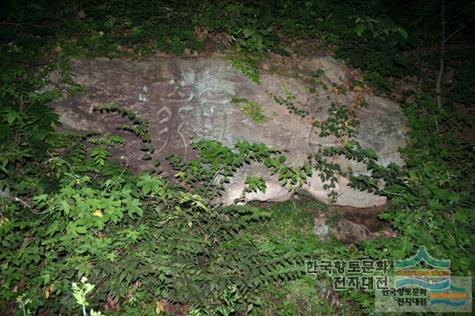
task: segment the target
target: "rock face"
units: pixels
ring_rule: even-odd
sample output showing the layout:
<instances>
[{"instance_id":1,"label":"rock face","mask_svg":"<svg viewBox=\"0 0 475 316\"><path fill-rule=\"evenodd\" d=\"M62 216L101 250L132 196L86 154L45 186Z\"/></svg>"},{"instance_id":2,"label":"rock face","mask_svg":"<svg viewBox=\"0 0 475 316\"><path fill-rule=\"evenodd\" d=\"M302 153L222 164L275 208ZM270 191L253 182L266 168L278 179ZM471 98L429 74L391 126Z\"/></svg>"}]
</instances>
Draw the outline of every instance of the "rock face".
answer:
<instances>
[{"instance_id":1,"label":"rock face","mask_svg":"<svg viewBox=\"0 0 475 316\"><path fill-rule=\"evenodd\" d=\"M224 57L186 58L157 58L142 62L103 59L71 61L72 71L76 82L84 88L83 92L53 105L67 129L115 133L122 121L117 115L93 111L94 106L112 102L135 113L149 123L149 130L154 147L153 160L162 160L174 152L186 160L192 157L190 142L201 139L214 139L229 147L240 141L266 144L269 148L284 150L288 164L294 167L303 165L309 155L323 147L340 145L342 140L334 136L321 137L312 122L327 119L331 104L347 105L360 122L356 138L364 148L373 148L384 165L393 162L403 165L397 149L405 145L407 129L405 118L396 103L374 96L356 85L351 71L343 64L330 57L301 60L292 64L284 62L261 74L261 83L257 85L231 66ZM222 203L231 204L243 194L245 176L258 175L265 179L268 187L266 192L250 193L245 194L245 200L280 201L290 199L294 192L281 187L276 179L258 165L250 165L242 168L233 178L222 197ZM336 204L358 207L366 207L385 204L386 200L382 197L351 189L346 178L340 177L335 189L339 196ZM141 160L140 139L129 138L125 145L117 149L117 153L128 158L131 165L137 169L149 167L148 162ZM324 202L330 202L319 175L315 173L301 189ZM288 108L276 101L276 96L309 114L300 116L290 112ZM335 156L344 166L352 166L354 171L364 173L365 167ZM256 108L262 117L258 121L245 105ZM356 105L364 100L368 107L360 110ZM241 99L241 103L236 104L236 99Z\"/></svg>"},{"instance_id":2,"label":"rock face","mask_svg":"<svg viewBox=\"0 0 475 316\"><path fill-rule=\"evenodd\" d=\"M358 208L334 206L330 206L327 210L318 212L314 219L314 232L321 240L327 240L332 236L343 243L354 243L365 240L375 239L383 237L397 237L397 233L376 218L385 207Z\"/></svg>"}]
</instances>

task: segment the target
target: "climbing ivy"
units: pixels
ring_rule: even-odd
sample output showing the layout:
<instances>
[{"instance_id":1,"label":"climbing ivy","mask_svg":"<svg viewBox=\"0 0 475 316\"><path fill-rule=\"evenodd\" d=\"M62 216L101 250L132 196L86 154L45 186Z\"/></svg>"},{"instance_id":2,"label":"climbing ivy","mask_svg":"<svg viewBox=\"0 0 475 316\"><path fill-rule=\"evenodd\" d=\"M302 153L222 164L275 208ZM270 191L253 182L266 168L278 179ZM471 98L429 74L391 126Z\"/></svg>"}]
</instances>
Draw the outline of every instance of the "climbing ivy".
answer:
<instances>
[{"instance_id":1,"label":"climbing ivy","mask_svg":"<svg viewBox=\"0 0 475 316\"><path fill-rule=\"evenodd\" d=\"M454 275L472 275L474 235L473 145L459 136L469 118L460 119L450 107L473 104L473 73L471 47L462 43L473 35L471 1L446 2L446 34L461 29L451 39L457 39L457 49L446 52L446 66L456 74L443 83L447 103L438 109L432 100L434 69L439 69L439 37L441 3L437 1L402 2L386 1L275 1L271 4L260 1L235 2L217 1L90 1L5 1L0 4L0 309L4 314L72 314L86 306L91 315L98 308L131 315L171 313L182 308L194 315L260 314L277 312L320 314L336 312L309 299L323 292L324 278L302 278L305 257L405 259L420 245L425 245L434 257L451 259ZM413 100L403 107L412 129L409 146L403 151L407 170L378 166L373 152L363 149L351 140L357 123L350 114L355 104L332 104L326 121L313 121L315 132L345 138L340 146L318 150L301 168L288 168L283 154L260 145L244 143L230 149L212 141L194 144L201 156L190 162L169 158L177 171L177 181L167 181L156 168L140 175L129 172L126 161L111 162L111 147L124 141L114 135L58 133L59 119L46 104L66 93L81 92L79 87L67 82L65 86L47 79L46 73L56 70L63 81L68 74L66 62L72 56L101 56L139 59L158 52L187 55L212 52L212 47L233 51L232 65L259 84L259 62L273 53L309 55L332 52L362 70L377 93L393 93L394 77L413 82L415 74L421 76ZM364 242L351 247L319 242L311 232L314 210L324 206L293 201L267 210L252 206L217 208L209 203L229 176L248 161L260 162L278 177L284 187L292 188L306 181L314 168L320 172L330 191L338 173L350 177L355 188L386 195L392 203L380 217L398 233L398 238ZM145 122L120 106L108 104L101 110L125 116L131 123L122 126L142 139L146 160L153 151ZM372 297L366 293L342 294L352 313L372 313ZM365 163L371 175L355 175L332 162L339 155ZM293 97L291 90L273 99L300 117L310 117ZM266 191L263 179L252 175L245 179L246 191ZM259 117L257 107L244 108L247 115ZM321 84L320 74L315 72L313 82Z\"/></svg>"}]
</instances>

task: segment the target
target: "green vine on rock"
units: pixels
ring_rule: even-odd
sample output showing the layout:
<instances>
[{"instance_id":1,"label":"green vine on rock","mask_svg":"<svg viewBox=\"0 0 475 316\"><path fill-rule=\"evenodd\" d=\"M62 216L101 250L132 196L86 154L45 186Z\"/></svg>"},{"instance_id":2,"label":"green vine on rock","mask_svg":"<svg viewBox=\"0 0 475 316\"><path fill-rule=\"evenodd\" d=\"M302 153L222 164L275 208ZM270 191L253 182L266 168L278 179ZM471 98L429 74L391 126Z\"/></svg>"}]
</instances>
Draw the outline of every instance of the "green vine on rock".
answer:
<instances>
[{"instance_id":1,"label":"green vine on rock","mask_svg":"<svg viewBox=\"0 0 475 316\"><path fill-rule=\"evenodd\" d=\"M125 124L120 127L120 129L132 132L134 134L142 141L142 145L141 150L145 152L142 159L146 160L150 160L155 150L154 144L151 144L151 137L148 130L148 123L140 118L137 114L133 113L132 111L119 106L113 103L106 103L104 104L95 106L93 110L98 111L114 112L120 114L124 117L126 117L131 121L132 125L128 124Z\"/></svg>"},{"instance_id":2,"label":"green vine on rock","mask_svg":"<svg viewBox=\"0 0 475 316\"><path fill-rule=\"evenodd\" d=\"M362 148L355 139L359 122L356 111L359 108L365 108L369 105L360 92L364 91L358 86L353 89L356 94L355 100L350 107L335 101L331 103L326 120L318 120L311 116L309 112L301 108L305 105L297 100L296 96L290 92L283 82L284 96L270 94L271 98L278 104L286 106L289 112L293 113L302 118L310 118L312 126L317 128L319 137L335 136L340 142L340 146L336 146L320 148L317 152L310 156L308 162L314 170L318 171L325 190L329 190L328 194L332 202L336 202L338 195L335 190L339 175L349 178L350 184L353 188L378 194L384 194L384 185L394 174L396 168L392 165L386 167L380 166L377 162L378 158L374 151ZM355 176L351 169L343 170L338 163L329 161L338 156L362 163L366 166L367 174ZM329 89L325 86L323 87L337 96L346 90L337 86ZM316 96L317 88L308 88L307 92ZM323 72L318 72L314 75L319 78ZM323 85L319 79L317 84Z\"/></svg>"},{"instance_id":3,"label":"green vine on rock","mask_svg":"<svg viewBox=\"0 0 475 316\"><path fill-rule=\"evenodd\" d=\"M248 55L241 53L235 56L234 56L229 59L232 66L233 67L241 72L253 82L258 85L260 84L260 79L259 62L261 61L262 57L258 55Z\"/></svg>"},{"instance_id":4,"label":"green vine on rock","mask_svg":"<svg viewBox=\"0 0 475 316\"><path fill-rule=\"evenodd\" d=\"M254 144L246 142L240 142L236 144L234 150L229 149L217 141L207 140L202 140L193 144L193 149L197 151L199 158L185 162L177 155L172 155L167 158L174 170L178 171L175 176L178 178L180 184L186 188L193 188L201 195L210 201L220 195L223 189L223 185L237 172L237 170L246 164L255 163L262 163L271 175L275 175L280 184L289 190L303 185L311 175L312 171L308 163L299 168L293 168L286 165L286 156L277 150L271 149L263 144ZM251 176L246 179L248 189L252 191L259 190L265 192L265 183L258 177Z\"/></svg>"},{"instance_id":5,"label":"green vine on rock","mask_svg":"<svg viewBox=\"0 0 475 316\"><path fill-rule=\"evenodd\" d=\"M332 102L328 112L328 116L326 120L321 121L313 120L313 126L318 127L320 131L319 135L322 137L326 137L332 135L336 136L338 138L343 138L348 139L354 137L356 134L356 129L359 125L359 121L357 120L353 110L346 105L341 105L335 102Z\"/></svg>"},{"instance_id":6,"label":"green vine on rock","mask_svg":"<svg viewBox=\"0 0 475 316\"><path fill-rule=\"evenodd\" d=\"M265 122L267 118L264 114L262 109L262 105L256 102L252 102L244 98L233 98L230 102L239 106L242 113L249 117L254 122L258 124Z\"/></svg>"}]
</instances>

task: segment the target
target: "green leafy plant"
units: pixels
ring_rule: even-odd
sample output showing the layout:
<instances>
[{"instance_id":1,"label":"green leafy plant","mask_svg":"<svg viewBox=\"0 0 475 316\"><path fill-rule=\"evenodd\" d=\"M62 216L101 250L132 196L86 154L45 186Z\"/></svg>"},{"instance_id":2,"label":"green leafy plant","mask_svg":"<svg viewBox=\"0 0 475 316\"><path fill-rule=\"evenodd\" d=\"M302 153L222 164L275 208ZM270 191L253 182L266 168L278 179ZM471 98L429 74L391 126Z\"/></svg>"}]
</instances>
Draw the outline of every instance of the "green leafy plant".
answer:
<instances>
[{"instance_id":1,"label":"green leafy plant","mask_svg":"<svg viewBox=\"0 0 475 316\"><path fill-rule=\"evenodd\" d=\"M46 105L66 92L77 92L81 89L70 82L52 82L46 74L55 69L63 81L69 76L65 62L71 57L97 56L143 58L155 52L188 54L214 46L232 51L231 64L259 84L259 62L270 53L306 55L330 51L365 71L365 77L379 93L388 93L393 89L386 77L401 78L407 75L423 74L420 86L432 88L439 56L433 56L433 43L440 44L440 3L427 1L412 3L371 1L301 1L279 0L274 3L214 1L167 2L146 0L132 4L123 0L53 2L11 1L0 4L0 245L0 310L20 314L73 314L79 305L120 307L120 313L135 315L151 314L158 301L178 307L193 306L196 314L334 313L329 307L312 301L328 280L303 278L305 258L369 258L402 259L413 254L416 246L425 245L434 257L451 259L453 275L471 275L473 269L474 222L473 144L459 139L468 119L462 120L447 107L473 104L473 59L467 47L446 52L445 61L455 72L452 82L445 82L446 107L437 108L431 98L416 94L414 104L405 104L404 110L412 128L410 145L403 151L408 170L379 165L373 152L360 148L351 137L357 124L346 105L334 104L325 122L314 122L320 131L343 138L341 146L318 150L301 168L289 168L282 153L258 144L242 143L229 149L216 142L204 141L194 144L199 157L185 163L175 156L169 159L177 171L177 181L168 181L156 170L138 175L130 173L123 165L109 161L110 146L123 142L117 136L60 134L58 116ZM317 169L330 192L339 174L349 177L354 188L386 195L391 200L387 211L379 216L399 234L397 238L363 242L347 247L332 241L323 243L311 233L315 211L326 207L313 201L292 201L266 209L250 206L219 208L211 203L224 183L239 168L249 162L260 162L291 190L297 188ZM461 41L472 36L473 3L447 3L444 25ZM131 122L121 127L141 138L147 160L153 151L145 120L114 104L105 104L101 110L125 116ZM371 313L373 300L368 293L353 292L341 296L353 314ZM289 89L283 88L284 93L274 100L302 118L311 118ZM339 155L365 163L371 175L354 175L331 161ZM252 175L246 179L247 191L265 191L265 181ZM260 121L260 106L248 104L243 111ZM86 276L92 282L77 284L71 296L71 283ZM321 85L318 71L310 76L315 84Z\"/></svg>"},{"instance_id":2,"label":"green leafy plant","mask_svg":"<svg viewBox=\"0 0 475 316\"><path fill-rule=\"evenodd\" d=\"M407 173L393 173L390 183L385 190L385 194L392 198L391 206L386 213L381 214L381 218L388 221L400 234L399 238L379 244L368 242L364 251L373 258L380 257L385 253L397 258L403 258L412 254L419 245L430 247L432 255L439 258L447 258L451 260L451 269L454 275L469 275L473 269L473 254L472 229L475 218L472 211L474 205L472 181L465 175L473 173L473 162L466 161L472 154L473 148L461 146L451 135L454 117L447 113L441 113L432 100L419 95L415 103L405 105L405 111L412 127L410 145L403 151L408 163ZM448 124L447 135L437 135L434 119L434 114L439 124Z\"/></svg>"},{"instance_id":3,"label":"green leafy plant","mask_svg":"<svg viewBox=\"0 0 475 316\"><path fill-rule=\"evenodd\" d=\"M99 316L104 315L100 312L97 312L92 309L89 310L89 314L86 310L86 307L90 305L89 304L87 300L87 295L94 289L94 285L87 283L87 278L83 277L82 279L81 277L81 284L79 285L75 282L72 283L72 287L73 295L77 304L81 306L83 316Z\"/></svg>"},{"instance_id":4,"label":"green leafy plant","mask_svg":"<svg viewBox=\"0 0 475 316\"><path fill-rule=\"evenodd\" d=\"M135 135L142 141L143 145L142 150L146 153L142 156L144 160L150 160L152 155L155 150L154 146L151 143L151 139L150 135L148 131L148 123L139 118L136 114L129 110L112 103L107 103L95 107L94 109L97 111L115 112L118 113L124 117L127 117L132 123L132 125L126 124L123 125L119 128L125 130L132 132ZM118 141L117 138L111 139L115 143ZM101 157L104 158L104 152L102 152ZM101 149L96 149L98 154Z\"/></svg>"},{"instance_id":5,"label":"green leafy plant","mask_svg":"<svg viewBox=\"0 0 475 316\"><path fill-rule=\"evenodd\" d=\"M375 19L368 16L357 16L354 21L355 25L354 32L357 36L361 38L366 33L370 33L373 38L386 37L393 33L399 35L404 38L409 37L406 31L400 27L384 25L380 20Z\"/></svg>"},{"instance_id":6,"label":"green leafy plant","mask_svg":"<svg viewBox=\"0 0 475 316\"><path fill-rule=\"evenodd\" d=\"M263 122L267 119L263 113L262 106L256 102L250 102L249 100L241 98L233 98L231 102L239 106L241 111L242 112L247 116L251 118L251 120L258 124Z\"/></svg>"},{"instance_id":7,"label":"green leafy plant","mask_svg":"<svg viewBox=\"0 0 475 316\"><path fill-rule=\"evenodd\" d=\"M20 295L22 296L18 296L16 301L20 308L23 314L23 316L27 316L31 315L31 312L27 306L31 303L31 299L27 298L25 294Z\"/></svg>"},{"instance_id":8,"label":"green leafy plant","mask_svg":"<svg viewBox=\"0 0 475 316\"><path fill-rule=\"evenodd\" d=\"M0 109L0 139L1 143L0 164L0 172L7 174L11 172L15 169L16 164L24 164L28 161L40 161L46 157L48 150L58 144L60 140L58 136L54 131L54 127L59 125L58 116L50 109L44 106L45 103L55 98L57 94L53 92L49 92L41 94L32 93L30 90L38 89L41 85L40 79L34 77L24 81L19 78L28 75L20 68L16 68L8 69L0 74L0 102L2 106Z\"/></svg>"},{"instance_id":9,"label":"green leafy plant","mask_svg":"<svg viewBox=\"0 0 475 316\"><path fill-rule=\"evenodd\" d=\"M339 138L349 139L355 136L357 126L359 125L359 121L357 120L353 111L350 112L349 107L345 105L340 105L334 102L332 102L328 111L329 115L326 120L320 122L315 120L313 124L320 129L320 136L325 137L330 135L334 135Z\"/></svg>"},{"instance_id":10,"label":"green leafy plant","mask_svg":"<svg viewBox=\"0 0 475 316\"><path fill-rule=\"evenodd\" d=\"M247 77L256 84L260 84L260 80L259 63L262 57L250 55L238 55L230 58L231 65L236 69L243 73Z\"/></svg>"},{"instance_id":11,"label":"green leafy plant","mask_svg":"<svg viewBox=\"0 0 475 316\"><path fill-rule=\"evenodd\" d=\"M245 181L246 189L245 187L245 192L256 192L260 191L265 193L267 188L267 186L265 180L259 177L253 176L247 176Z\"/></svg>"}]
</instances>

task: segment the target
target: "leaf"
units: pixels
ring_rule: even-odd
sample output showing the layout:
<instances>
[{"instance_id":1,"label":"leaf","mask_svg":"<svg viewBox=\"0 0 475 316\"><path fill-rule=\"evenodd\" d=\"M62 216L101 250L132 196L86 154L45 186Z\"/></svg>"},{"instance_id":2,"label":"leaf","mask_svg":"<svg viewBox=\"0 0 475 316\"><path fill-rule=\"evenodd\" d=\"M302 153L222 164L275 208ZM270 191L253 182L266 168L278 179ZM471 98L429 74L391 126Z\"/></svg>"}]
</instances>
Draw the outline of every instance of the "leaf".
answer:
<instances>
[{"instance_id":1,"label":"leaf","mask_svg":"<svg viewBox=\"0 0 475 316\"><path fill-rule=\"evenodd\" d=\"M356 24L354 31L357 36L360 37L362 36L365 31L366 28L365 28L364 24L358 23L360 24Z\"/></svg>"},{"instance_id":2,"label":"leaf","mask_svg":"<svg viewBox=\"0 0 475 316\"><path fill-rule=\"evenodd\" d=\"M438 199L439 198L441 200L447 201L451 199L453 195L453 194L445 190L437 188L435 188L434 192Z\"/></svg>"},{"instance_id":3,"label":"leaf","mask_svg":"<svg viewBox=\"0 0 475 316\"><path fill-rule=\"evenodd\" d=\"M143 211L141 207L141 203L138 199L134 199L128 198L126 201L126 205L128 214L131 219L134 213L141 217L143 215Z\"/></svg>"},{"instance_id":4,"label":"leaf","mask_svg":"<svg viewBox=\"0 0 475 316\"><path fill-rule=\"evenodd\" d=\"M165 305L159 300L156 301L155 312L158 316L159 315L163 312L165 311Z\"/></svg>"},{"instance_id":5,"label":"leaf","mask_svg":"<svg viewBox=\"0 0 475 316\"><path fill-rule=\"evenodd\" d=\"M429 202L430 209L431 208L435 210L439 210L444 209L443 203L442 205L438 199L431 199Z\"/></svg>"},{"instance_id":6,"label":"leaf","mask_svg":"<svg viewBox=\"0 0 475 316\"><path fill-rule=\"evenodd\" d=\"M63 211L65 215L69 215L70 210L70 206L68 202L65 200L61 200L60 204Z\"/></svg>"},{"instance_id":7,"label":"leaf","mask_svg":"<svg viewBox=\"0 0 475 316\"><path fill-rule=\"evenodd\" d=\"M142 188L142 192L146 195L152 193L158 194L160 195L165 184L164 180L160 177L153 177L153 178L148 174L147 174L140 176L137 186Z\"/></svg>"},{"instance_id":8,"label":"leaf","mask_svg":"<svg viewBox=\"0 0 475 316\"><path fill-rule=\"evenodd\" d=\"M86 234L87 232L87 230L85 226L77 226L76 225L75 230L78 234Z\"/></svg>"},{"instance_id":9,"label":"leaf","mask_svg":"<svg viewBox=\"0 0 475 316\"><path fill-rule=\"evenodd\" d=\"M96 147L92 150L91 155L91 156L94 160L94 161L97 165L104 166L107 159L107 158L111 156L111 153L105 149L101 147Z\"/></svg>"},{"instance_id":10,"label":"leaf","mask_svg":"<svg viewBox=\"0 0 475 316\"><path fill-rule=\"evenodd\" d=\"M19 112L11 111L7 113L7 123L10 125L12 125L15 121L16 120L20 117L20 113Z\"/></svg>"}]
</instances>

